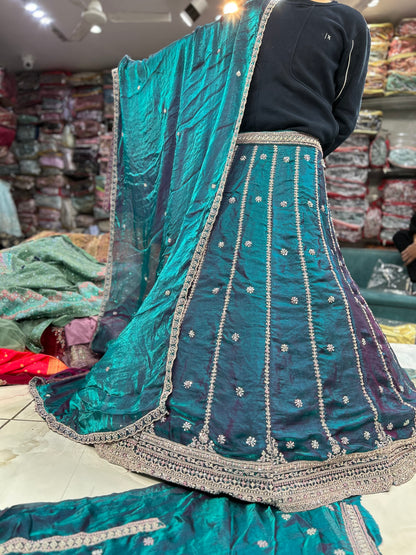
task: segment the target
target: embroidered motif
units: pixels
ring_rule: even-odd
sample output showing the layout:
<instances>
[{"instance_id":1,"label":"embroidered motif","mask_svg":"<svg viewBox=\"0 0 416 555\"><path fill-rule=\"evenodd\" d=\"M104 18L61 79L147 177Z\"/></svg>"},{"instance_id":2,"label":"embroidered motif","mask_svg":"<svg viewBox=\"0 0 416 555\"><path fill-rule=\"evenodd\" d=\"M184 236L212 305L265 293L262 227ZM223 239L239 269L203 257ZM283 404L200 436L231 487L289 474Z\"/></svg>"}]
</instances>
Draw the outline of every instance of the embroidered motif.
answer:
<instances>
[{"instance_id":1,"label":"embroidered motif","mask_svg":"<svg viewBox=\"0 0 416 555\"><path fill-rule=\"evenodd\" d=\"M154 539L150 537L147 537L143 539L143 545L147 546L151 546L154 545Z\"/></svg>"},{"instance_id":2,"label":"embroidered motif","mask_svg":"<svg viewBox=\"0 0 416 555\"><path fill-rule=\"evenodd\" d=\"M313 206L313 202L309 200L308 203L307 203L310 208L314 207Z\"/></svg>"},{"instance_id":3,"label":"embroidered motif","mask_svg":"<svg viewBox=\"0 0 416 555\"><path fill-rule=\"evenodd\" d=\"M290 441L286 442L286 447L289 449L293 449L295 447L295 443L293 441Z\"/></svg>"},{"instance_id":4,"label":"embroidered motif","mask_svg":"<svg viewBox=\"0 0 416 555\"><path fill-rule=\"evenodd\" d=\"M217 186L214 182L212 185L211 183L211 188L214 189L216 189Z\"/></svg>"},{"instance_id":5,"label":"embroidered motif","mask_svg":"<svg viewBox=\"0 0 416 555\"><path fill-rule=\"evenodd\" d=\"M255 291L254 287L250 286L248 287L247 287L246 291L250 294L251 294Z\"/></svg>"},{"instance_id":6,"label":"embroidered motif","mask_svg":"<svg viewBox=\"0 0 416 555\"><path fill-rule=\"evenodd\" d=\"M219 293L220 289L221 288L215 287L217 288L213 288L212 291L213 294L216 295Z\"/></svg>"},{"instance_id":7,"label":"embroidered motif","mask_svg":"<svg viewBox=\"0 0 416 555\"><path fill-rule=\"evenodd\" d=\"M337 549L334 551L334 555L346 555L345 551L342 549Z\"/></svg>"},{"instance_id":8,"label":"embroidered motif","mask_svg":"<svg viewBox=\"0 0 416 555\"><path fill-rule=\"evenodd\" d=\"M96 549L92 551L91 554L92 555L102 555L103 551L102 549Z\"/></svg>"},{"instance_id":9,"label":"embroidered motif","mask_svg":"<svg viewBox=\"0 0 416 555\"><path fill-rule=\"evenodd\" d=\"M306 161L310 161L311 158L309 154L305 154L304 157L304 158Z\"/></svg>"},{"instance_id":10,"label":"embroidered motif","mask_svg":"<svg viewBox=\"0 0 416 555\"><path fill-rule=\"evenodd\" d=\"M349 439L346 437L342 437L341 439L341 443L344 445L348 445L349 443Z\"/></svg>"},{"instance_id":11,"label":"embroidered motif","mask_svg":"<svg viewBox=\"0 0 416 555\"><path fill-rule=\"evenodd\" d=\"M261 154L260 157L261 160L263 160L267 159L267 155L265 154Z\"/></svg>"},{"instance_id":12,"label":"embroidered motif","mask_svg":"<svg viewBox=\"0 0 416 555\"><path fill-rule=\"evenodd\" d=\"M161 423L165 423L167 421L167 417L165 416L163 416L160 420Z\"/></svg>"},{"instance_id":13,"label":"embroidered motif","mask_svg":"<svg viewBox=\"0 0 416 555\"><path fill-rule=\"evenodd\" d=\"M332 304L335 302L335 298L334 296L330 296L328 299L328 301L331 305Z\"/></svg>"},{"instance_id":14,"label":"embroidered motif","mask_svg":"<svg viewBox=\"0 0 416 555\"><path fill-rule=\"evenodd\" d=\"M367 343L365 338L362 338L361 342L364 347Z\"/></svg>"},{"instance_id":15,"label":"embroidered motif","mask_svg":"<svg viewBox=\"0 0 416 555\"><path fill-rule=\"evenodd\" d=\"M256 202L258 203L262 202L262 198L261 196L257 196L255 199Z\"/></svg>"},{"instance_id":16,"label":"embroidered motif","mask_svg":"<svg viewBox=\"0 0 416 555\"><path fill-rule=\"evenodd\" d=\"M404 388L401 384L399 387L399 388L402 393L404 392Z\"/></svg>"},{"instance_id":17,"label":"embroidered motif","mask_svg":"<svg viewBox=\"0 0 416 555\"><path fill-rule=\"evenodd\" d=\"M199 441L203 444L207 444L209 439L208 435L204 430L199 433Z\"/></svg>"},{"instance_id":18,"label":"embroidered motif","mask_svg":"<svg viewBox=\"0 0 416 555\"><path fill-rule=\"evenodd\" d=\"M246 441L246 444L252 447L254 447L255 446L257 442L255 438L251 436L249 436Z\"/></svg>"},{"instance_id":19,"label":"embroidered motif","mask_svg":"<svg viewBox=\"0 0 416 555\"><path fill-rule=\"evenodd\" d=\"M344 395L346 396L343 396L343 403L347 405L348 403L349 405L350 400L348 396Z\"/></svg>"},{"instance_id":20,"label":"embroidered motif","mask_svg":"<svg viewBox=\"0 0 416 555\"><path fill-rule=\"evenodd\" d=\"M371 437L371 435L369 431L364 431L363 435L366 440L369 440Z\"/></svg>"},{"instance_id":21,"label":"embroidered motif","mask_svg":"<svg viewBox=\"0 0 416 555\"><path fill-rule=\"evenodd\" d=\"M190 330L188 334L190 338L194 338L195 336L196 335L194 330Z\"/></svg>"},{"instance_id":22,"label":"embroidered motif","mask_svg":"<svg viewBox=\"0 0 416 555\"><path fill-rule=\"evenodd\" d=\"M223 248L225 245L226 244L222 241L221 240L218 244L219 249L220 248Z\"/></svg>"},{"instance_id":23,"label":"embroidered motif","mask_svg":"<svg viewBox=\"0 0 416 555\"><path fill-rule=\"evenodd\" d=\"M190 422L185 422L182 426L182 427L184 431L188 431L190 430L192 426Z\"/></svg>"},{"instance_id":24,"label":"embroidered motif","mask_svg":"<svg viewBox=\"0 0 416 555\"><path fill-rule=\"evenodd\" d=\"M183 385L184 385L185 389L190 389L192 387L193 383L192 381L188 380L186 380Z\"/></svg>"},{"instance_id":25,"label":"embroidered motif","mask_svg":"<svg viewBox=\"0 0 416 555\"><path fill-rule=\"evenodd\" d=\"M230 197L228 202L230 203L228 204L232 204L236 203L236 198L234 197Z\"/></svg>"},{"instance_id":26,"label":"embroidered motif","mask_svg":"<svg viewBox=\"0 0 416 555\"><path fill-rule=\"evenodd\" d=\"M379 386L379 390L381 394L382 392L383 394L384 390L383 386Z\"/></svg>"},{"instance_id":27,"label":"embroidered motif","mask_svg":"<svg viewBox=\"0 0 416 555\"><path fill-rule=\"evenodd\" d=\"M170 290L166 290L165 292L165 296L170 296L171 295L171 291Z\"/></svg>"},{"instance_id":28,"label":"embroidered motif","mask_svg":"<svg viewBox=\"0 0 416 555\"><path fill-rule=\"evenodd\" d=\"M240 157L241 162L242 161L244 161L248 158L244 155Z\"/></svg>"},{"instance_id":29,"label":"embroidered motif","mask_svg":"<svg viewBox=\"0 0 416 555\"><path fill-rule=\"evenodd\" d=\"M236 73L236 76L239 77L241 76L241 71L238 70Z\"/></svg>"},{"instance_id":30,"label":"embroidered motif","mask_svg":"<svg viewBox=\"0 0 416 555\"><path fill-rule=\"evenodd\" d=\"M287 207L288 205L287 201L282 201L280 204L281 207Z\"/></svg>"},{"instance_id":31,"label":"embroidered motif","mask_svg":"<svg viewBox=\"0 0 416 555\"><path fill-rule=\"evenodd\" d=\"M167 242L169 244L173 243L172 242L172 238L170 237L168 237Z\"/></svg>"},{"instance_id":32,"label":"embroidered motif","mask_svg":"<svg viewBox=\"0 0 416 555\"><path fill-rule=\"evenodd\" d=\"M243 397L245 393L245 392L244 388L240 387L236 387L235 390L238 397Z\"/></svg>"},{"instance_id":33,"label":"embroidered motif","mask_svg":"<svg viewBox=\"0 0 416 555\"><path fill-rule=\"evenodd\" d=\"M225 444L226 440L226 437L224 435L220 434L217 438L217 442L222 445Z\"/></svg>"},{"instance_id":34,"label":"embroidered motif","mask_svg":"<svg viewBox=\"0 0 416 555\"><path fill-rule=\"evenodd\" d=\"M287 256L288 254L288 250L283 248L284 249L280 249L282 250L280 251L283 256Z\"/></svg>"},{"instance_id":35,"label":"embroidered motif","mask_svg":"<svg viewBox=\"0 0 416 555\"><path fill-rule=\"evenodd\" d=\"M258 546L262 549L267 548L269 545L267 541L263 540L259 540L257 543Z\"/></svg>"},{"instance_id":36,"label":"embroidered motif","mask_svg":"<svg viewBox=\"0 0 416 555\"><path fill-rule=\"evenodd\" d=\"M405 427L409 425L410 421L411 420L407 420L403 423L403 427Z\"/></svg>"},{"instance_id":37,"label":"embroidered motif","mask_svg":"<svg viewBox=\"0 0 416 555\"><path fill-rule=\"evenodd\" d=\"M323 205L321 205L321 210L324 214L325 210L325 206Z\"/></svg>"},{"instance_id":38,"label":"embroidered motif","mask_svg":"<svg viewBox=\"0 0 416 555\"><path fill-rule=\"evenodd\" d=\"M319 442L316 440L312 440L311 443L312 448L315 449L319 449Z\"/></svg>"},{"instance_id":39,"label":"embroidered motif","mask_svg":"<svg viewBox=\"0 0 416 555\"><path fill-rule=\"evenodd\" d=\"M105 369L106 372L109 372L110 370L110 366L107 366ZM47 396L50 397L49 393Z\"/></svg>"},{"instance_id":40,"label":"embroidered motif","mask_svg":"<svg viewBox=\"0 0 416 555\"><path fill-rule=\"evenodd\" d=\"M253 243L252 242L248 240L249 241L247 241L244 243L246 247L251 248Z\"/></svg>"},{"instance_id":41,"label":"embroidered motif","mask_svg":"<svg viewBox=\"0 0 416 555\"><path fill-rule=\"evenodd\" d=\"M330 344L328 344L327 347L327 351L330 352L334 352L335 350L335 349L334 345Z\"/></svg>"},{"instance_id":42,"label":"embroidered motif","mask_svg":"<svg viewBox=\"0 0 416 555\"><path fill-rule=\"evenodd\" d=\"M238 333L234 333L232 336L232 340L235 342L238 342L240 338L240 335Z\"/></svg>"},{"instance_id":43,"label":"embroidered motif","mask_svg":"<svg viewBox=\"0 0 416 555\"><path fill-rule=\"evenodd\" d=\"M281 347L281 352L288 352L289 350L289 348L287 344L282 344Z\"/></svg>"},{"instance_id":44,"label":"embroidered motif","mask_svg":"<svg viewBox=\"0 0 416 555\"><path fill-rule=\"evenodd\" d=\"M286 163L290 162L290 158L287 156L284 157L284 162Z\"/></svg>"},{"instance_id":45,"label":"embroidered motif","mask_svg":"<svg viewBox=\"0 0 416 555\"><path fill-rule=\"evenodd\" d=\"M292 297L291 299L291 303L295 305L297 305L299 301L297 297Z\"/></svg>"},{"instance_id":46,"label":"embroidered motif","mask_svg":"<svg viewBox=\"0 0 416 555\"><path fill-rule=\"evenodd\" d=\"M296 407L301 408L303 407L303 403L301 399L295 399L294 403Z\"/></svg>"},{"instance_id":47,"label":"embroidered motif","mask_svg":"<svg viewBox=\"0 0 416 555\"><path fill-rule=\"evenodd\" d=\"M314 249L309 249L309 251L308 251L310 255L314 256L316 253Z\"/></svg>"},{"instance_id":48,"label":"embroidered motif","mask_svg":"<svg viewBox=\"0 0 416 555\"><path fill-rule=\"evenodd\" d=\"M311 536L316 534L317 530L316 528L310 528L308 529L307 530L307 534Z\"/></svg>"},{"instance_id":49,"label":"embroidered motif","mask_svg":"<svg viewBox=\"0 0 416 555\"><path fill-rule=\"evenodd\" d=\"M290 514L283 514L281 515L282 519L284 519L286 521L290 520L291 516Z\"/></svg>"},{"instance_id":50,"label":"embroidered motif","mask_svg":"<svg viewBox=\"0 0 416 555\"><path fill-rule=\"evenodd\" d=\"M394 427L392 423L390 423L392 422L388 423L387 428L389 431L393 430L393 426Z\"/></svg>"}]
</instances>

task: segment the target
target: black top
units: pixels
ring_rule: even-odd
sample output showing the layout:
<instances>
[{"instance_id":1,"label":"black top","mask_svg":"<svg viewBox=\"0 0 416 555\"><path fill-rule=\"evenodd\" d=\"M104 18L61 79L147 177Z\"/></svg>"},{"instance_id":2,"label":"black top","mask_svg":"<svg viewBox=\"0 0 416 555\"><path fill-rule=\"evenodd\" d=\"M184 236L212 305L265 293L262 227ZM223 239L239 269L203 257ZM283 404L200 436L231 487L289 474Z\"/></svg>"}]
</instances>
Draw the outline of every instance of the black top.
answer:
<instances>
[{"instance_id":1,"label":"black top","mask_svg":"<svg viewBox=\"0 0 416 555\"><path fill-rule=\"evenodd\" d=\"M416 213L414 213L411 219L409 229L410 233L411 233L414 235L416 235Z\"/></svg>"},{"instance_id":2,"label":"black top","mask_svg":"<svg viewBox=\"0 0 416 555\"><path fill-rule=\"evenodd\" d=\"M240 132L256 131L293 130L310 134L320 140L325 156L329 154L349 136L355 127L359 112L366 74L371 41L366 21L357 10L337 2L321 3L310 0L281 0L272 12L265 30L248 97Z\"/></svg>"}]
</instances>

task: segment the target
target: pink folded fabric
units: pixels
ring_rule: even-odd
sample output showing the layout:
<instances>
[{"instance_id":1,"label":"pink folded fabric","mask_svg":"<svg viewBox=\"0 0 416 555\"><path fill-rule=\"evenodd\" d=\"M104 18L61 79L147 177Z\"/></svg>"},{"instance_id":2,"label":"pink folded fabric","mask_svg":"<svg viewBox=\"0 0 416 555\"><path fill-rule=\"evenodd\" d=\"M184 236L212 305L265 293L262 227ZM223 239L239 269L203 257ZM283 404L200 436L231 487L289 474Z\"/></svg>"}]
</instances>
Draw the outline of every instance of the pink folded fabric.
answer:
<instances>
[{"instance_id":1,"label":"pink folded fabric","mask_svg":"<svg viewBox=\"0 0 416 555\"><path fill-rule=\"evenodd\" d=\"M66 338L67 346L86 344L90 343L94 335L97 323L97 317L90 317L88 318L83 318L75 319L71 322L65 326L65 334Z\"/></svg>"}]
</instances>

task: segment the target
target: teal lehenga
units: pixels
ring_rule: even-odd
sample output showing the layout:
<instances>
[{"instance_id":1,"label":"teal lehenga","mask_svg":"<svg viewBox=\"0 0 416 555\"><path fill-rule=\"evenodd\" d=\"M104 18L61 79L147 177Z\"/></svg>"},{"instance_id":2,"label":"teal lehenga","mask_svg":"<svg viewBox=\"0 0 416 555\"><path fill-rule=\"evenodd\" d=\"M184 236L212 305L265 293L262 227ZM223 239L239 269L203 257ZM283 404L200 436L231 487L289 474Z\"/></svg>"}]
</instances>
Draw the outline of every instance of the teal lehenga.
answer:
<instances>
[{"instance_id":1,"label":"teal lehenga","mask_svg":"<svg viewBox=\"0 0 416 555\"><path fill-rule=\"evenodd\" d=\"M52 429L82 443L95 444L101 456L130 469L207 492L230 495L246 501L267 503L286 511L304 511L356 495L384 491L411 478L416 469L416 391L396 359L345 266L334 234L326 196L321 147L315 138L290 131L238 134L245 102L267 18L278 1L248 2L239 20L226 19L201 29L141 63L124 58L115 74L117 104L112 181L112 236L106 283L106 298L93 348L106 353L86 376L65 381L31 384L38 410Z\"/></svg>"}]
</instances>

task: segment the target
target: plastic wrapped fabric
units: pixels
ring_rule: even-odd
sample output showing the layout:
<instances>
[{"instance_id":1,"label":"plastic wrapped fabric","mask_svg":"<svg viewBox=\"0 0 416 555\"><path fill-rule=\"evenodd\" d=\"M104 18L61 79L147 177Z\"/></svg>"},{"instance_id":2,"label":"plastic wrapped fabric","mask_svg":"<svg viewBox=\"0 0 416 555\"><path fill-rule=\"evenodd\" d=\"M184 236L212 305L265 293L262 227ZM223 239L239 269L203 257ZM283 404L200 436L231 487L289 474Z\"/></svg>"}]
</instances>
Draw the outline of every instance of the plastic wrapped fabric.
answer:
<instances>
[{"instance_id":1,"label":"plastic wrapped fabric","mask_svg":"<svg viewBox=\"0 0 416 555\"><path fill-rule=\"evenodd\" d=\"M14 177L15 175L19 173L19 167L17 164L13 165L1 165L0 163L0 176L1 176L6 179L10 177Z\"/></svg>"},{"instance_id":2,"label":"plastic wrapped fabric","mask_svg":"<svg viewBox=\"0 0 416 555\"><path fill-rule=\"evenodd\" d=\"M367 187L363 185L353 183L343 182L345 183L327 180L328 197L331 197L331 195L339 195L343 197L359 196L364 198L367 193Z\"/></svg>"},{"instance_id":3,"label":"plastic wrapped fabric","mask_svg":"<svg viewBox=\"0 0 416 555\"><path fill-rule=\"evenodd\" d=\"M58 143L56 144L61 144L62 142L63 137L62 133L53 133L45 132L44 127L46 127L47 126L42 126L39 130L39 135L38 139L41 144L46 143L48 144L52 141ZM42 148L42 145L40 145L40 148Z\"/></svg>"},{"instance_id":4,"label":"plastic wrapped fabric","mask_svg":"<svg viewBox=\"0 0 416 555\"><path fill-rule=\"evenodd\" d=\"M76 87L89 87L98 85L102 85L103 79L101 72L77 72L68 77L67 82L69 86Z\"/></svg>"},{"instance_id":5,"label":"plastic wrapped fabric","mask_svg":"<svg viewBox=\"0 0 416 555\"><path fill-rule=\"evenodd\" d=\"M375 265L367 286L368 289L376 289L382 291L399 294L406 295L411 291L409 278L406 269L403 265L399 266L394 264L384 262L380 259L378 259Z\"/></svg>"},{"instance_id":6,"label":"plastic wrapped fabric","mask_svg":"<svg viewBox=\"0 0 416 555\"><path fill-rule=\"evenodd\" d=\"M13 145L13 152L18 160L23 159L36 159L38 154L39 148L39 143L36 141L28 141L26 142L15 142Z\"/></svg>"},{"instance_id":7,"label":"plastic wrapped fabric","mask_svg":"<svg viewBox=\"0 0 416 555\"><path fill-rule=\"evenodd\" d=\"M416 75L408 75L403 73L393 72L389 72L387 79L386 88L386 95L391 95L399 93L408 94L416 94Z\"/></svg>"},{"instance_id":8,"label":"plastic wrapped fabric","mask_svg":"<svg viewBox=\"0 0 416 555\"><path fill-rule=\"evenodd\" d=\"M383 202L383 211L386 213L408 218L410 220L414 212L414 205L407 203L403 203L388 201Z\"/></svg>"},{"instance_id":9,"label":"plastic wrapped fabric","mask_svg":"<svg viewBox=\"0 0 416 555\"><path fill-rule=\"evenodd\" d=\"M373 239L378 237L380 233L382 225L382 210L377 206L370 206L367 211L365 215L364 221L363 236L366 239Z\"/></svg>"},{"instance_id":10,"label":"plastic wrapped fabric","mask_svg":"<svg viewBox=\"0 0 416 555\"><path fill-rule=\"evenodd\" d=\"M342 183L347 182L355 184L359 184L363 185L367 183L369 171L368 168L358 168L351 166L337 166L335 167L328 167L325 172L327 179L338 183Z\"/></svg>"},{"instance_id":11,"label":"plastic wrapped fabric","mask_svg":"<svg viewBox=\"0 0 416 555\"><path fill-rule=\"evenodd\" d=\"M85 214L78 214L75 219L77 228L81 228L85 229L95 224L95 220L93 216Z\"/></svg>"},{"instance_id":12,"label":"plastic wrapped fabric","mask_svg":"<svg viewBox=\"0 0 416 555\"><path fill-rule=\"evenodd\" d=\"M19 125L28 125L37 124L39 123L39 119L38 115L24 114L18 114L17 117L17 121Z\"/></svg>"},{"instance_id":13,"label":"plastic wrapped fabric","mask_svg":"<svg viewBox=\"0 0 416 555\"><path fill-rule=\"evenodd\" d=\"M396 57L389 60L389 67L392 72L396 72L412 76L416 74L416 53L410 55L405 55Z\"/></svg>"},{"instance_id":14,"label":"plastic wrapped fabric","mask_svg":"<svg viewBox=\"0 0 416 555\"><path fill-rule=\"evenodd\" d=\"M62 200L60 196L52 196L45 194L35 194L34 199L38 207L46 207L53 208L60 211L62 206Z\"/></svg>"},{"instance_id":15,"label":"plastic wrapped fabric","mask_svg":"<svg viewBox=\"0 0 416 555\"><path fill-rule=\"evenodd\" d=\"M369 165L369 158L368 151L350 151L348 152L344 151L340 151L337 149L326 157L325 162L326 162L327 168L341 166L352 166L358 168L367 168Z\"/></svg>"},{"instance_id":16,"label":"plastic wrapped fabric","mask_svg":"<svg viewBox=\"0 0 416 555\"><path fill-rule=\"evenodd\" d=\"M71 107L72 107L73 115L76 116L77 112L80 112L88 110L103 110L104 105L103 95L101 91L99 94L94 94L72 98Z\"/></svg>"},{"instance_id":17,"label":"plastic wrapped fabric","mask_svg":"<svg viewBox=\"0 0 416 555\"><path fill-rule=\"evenodd\" d=\"M0 179L0 231L16 237L22 236L22 231L20 226L15 204L10 191L10 184Z\"/></svg>"},{"instance_id":18,"label":"plastic wrapped fabric","mask_svg":"<svg viewBox=\"0 0 416 555\"><path fill-rule=\"evenodd\" d=\"M412 204L416 204L416 180L408 179L387 179L382 182L380 188L384 201L399 202Z\"/></svg>"},{"instance_id":19,"label":"plastic wrapped fabric","mask_svg":"<svg viewBox=\"0 0 416 555\"><path fill-rule=\"evenodd\" d=\"M15 104L16 100L16 81L14 76L4 68L0 66L0 101L3 106L11 106Z\"/></svg>"},{"instance_id":20,"label":"plastic wrapped fabric","mask_svg":"<svg viewBox=\"0 0 416 555\"><path fill-rule=\"evenodd\" d=\"M401 216L393 214L387 212L383 212L382 221L382 227L385 229L395 229L393 230L408 229L409 219L407 216Z\"/></svg>"},{"instance_id":21,"label":"plastic wrapped fabric","mask_svg":"<svg viewBox=\"0 0 416 555\"><path fill-rule=\"evenodd\" d=\"M396 30L396 34L400 36L416 36L416 17L411 17L413 18L405 18L401 20L397 26Z\"/></svg>"},{"instance_id":22,"label":"plastic wrapped fabric","mask_svg":"<svg viewBox=\"0 0 416 555\"><path fill-rule=\"evenodd\" d=\"M381 41L371 40L371 47L369 61L370 64L381 61L386 60L388 54L389 48L389 41Z\"/></svg>"},{"instance_id":23,"label":"plastic wrapped fabric","mask_svg":"<svg viewBox=\"0 0 416 555\"><path fill-rule=\"evenodd\" d=\"M7 149L5 157L4 155L0 160L0 164L2 165L9 166L15 165L17 164L17 160L12 150L8 150Z\"/></svg>"},{"instance_id":24,"label":"plastic wrapped fabric","mask_svg":"<svg viewBox=\"0 0 416 555\"><path fill-rule=\"evenodd\" d=\"M402 168L407 168L416 169L416 146L412 146L404 147L406 146L398 147L391 147L388 156L388 160L391 165Z\"/></svg>"},{"instance_id":25,"label":"plastic wrapped fabric","mask_svg":"<svg viewBox=\"0 0 416 555\"><path fill-rule=\"evenodd\" d=\"M28 160L22 159L19 163L19 169L21 174L27 175L36 176L40 175L41 171L40 167L37 161L38 160Z\"/></svg>"},{"instance_id":26,"label":"plastic wrapped fabric","mask_svg":"<svg viewBox=\"0 0 416 555\"><path fill-rule=\"evenodd\" d=\"M403 54L412 54L416 53L416 36L395 36L391 41L388 55L389 59L395 56Z\"/></svg>"},{"instance_id":27,"label":"plastic wrapped fabric","mask_svg":"<svg viewBox=\"0 0 416 555\"><path fill-rule=\"evenodd\" d=\"M80 120L75 120L72 124L73 132L76 137L82 138L86 138L95 137L100 134L103 130L103 125L98 122L94 120L84 120L78 119Z\"/></svg>"},{"instance_id":28,"label":"plastic wrapped fabric","mask_svg":"<svg viewBox=\"0 0 416 555\"><path fill-rule=\"evenodd\" d=\"M388 157L388 148L386 136L381 133L375 137L370 146L370 150L369 155L370 166L374 168L380 168L384 167L387 163Z\"/></svg>"},{"instance_id":29,"label":"plastic wrapped fabric","mask_svg":"<svg viewBox=\"0 0 416 555\"><path fill-rule=\"evenodd\" d=\"M390 21L385 23L377 23L368 25L371 37L371 42L376 41L390 41L394 34L394 26Z\"/></svg>"},{"instance_id":30,"label":"plastic wrapped fabric","mask_svg":"<svg viewBox=\"0 0 416 555\"><path fill-rule=\"evenodd\" d=\"M18 203L17 208L19 215L23 213L35 214L36 212L36 203L34 198L29 198L31 199L24 200Z\"/></svg>"},{"instance_id":31,"label":"plastic wrapped fabric","mask_svg":"<svg viewBox=\"0 0 416 555\"><path fill-rule=\"evenodd\" d=\"M336 234L339 241L343 241L353 243L360 241L362 238L362 226L348 223L338 220L334 219L333 221Z\"/></svg>"},{"instance_id":32,"label":"plastic wrapped fabric","mask_svg":"<svg viewBox=\"0 0 416 555\"><path fill-rule=\"evenodd\" d=\"M355 130L357 132L372 134L376 134L380 131L382 124L383 116L383 112L378 111L360 110Z\"/></svg>"},{"instance_id":33,"label":"plastic wrapped fabric","mask_svg":"<svg viewBox=\"0 0 416 555\"><path fill-rule=\"evenodd\" d=\"M39 82L41 86L65 86L67 82L68 75L69 74L61 71L45 71L40 74Z\"/></svg>"},{"instance_id":34,"label":"plastic wrapped fabric","mask_svg":"<svg viewBox=\"0 0 416 555\"><path fill-rule=\"evenodd\" d=\"M385 90L387 80L387 76L389 67L388 63L383 61L369 63L366 79L364 90L364 96L368 96L383 95Z\"/></svg>"},{"instance_id":35,"label":"plastic wrapped fabric","mask_svg":"<svg viewBox=\"0 0 416 555\"><path fill-rule=\"evenodd\" d=\"M60 86L47 86L43 85L39 90L42 99L48 98L46 99L54 99L63 101L69 96L69 92L68 88Z\"/></svg>"},{"instance_id":36,"label":"plastic wrapped fabric","mask_svg":"<svg viewBox=\"0 0 416 555\"><path fill-rule=\"evenodd\" d=\"M86 110L79 111L76 115L76 119L95 120L99 122L102 122L103 118L103 110L102 110L84 109Z\"/></svg>"}]
</instances>

